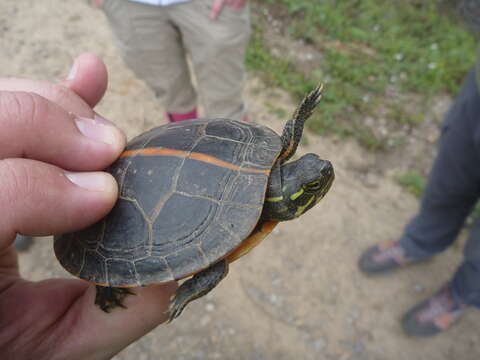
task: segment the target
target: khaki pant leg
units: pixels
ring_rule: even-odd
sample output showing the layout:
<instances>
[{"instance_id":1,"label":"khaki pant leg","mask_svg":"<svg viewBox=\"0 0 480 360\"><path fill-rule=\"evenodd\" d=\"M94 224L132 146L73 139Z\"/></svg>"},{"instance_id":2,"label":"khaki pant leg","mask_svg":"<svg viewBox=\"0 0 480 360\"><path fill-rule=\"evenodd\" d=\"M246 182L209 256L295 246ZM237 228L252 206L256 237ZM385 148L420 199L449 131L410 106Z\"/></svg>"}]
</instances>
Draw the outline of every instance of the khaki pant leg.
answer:
<instances>
[{"instance_id":1,"label":"khaki pant leg","mask_svg":"<svg viewBox=\"0 0 480 360\"><path fill-rule=\"evenodd\" d=\"M126 64L142 79L152 88L168 112L177 113L186 113L197 107L196 94L192 85L189 71L186 61L186 55L178 29L174 27L169 19L168 11L169 7L152 6L124 0L106 0L103 7L115 35L118 40Z\"/></svg>"},{"instance_id":2,"label":"khaki pant leg","mask_svg":"<svg viewBox=\"0 0 480 360\"><path fill-rule=\"evenodd\" d=\"M171 18L182 33L184 43L190 54L197 82L199 97L205 109L205 115L212 118L217 117L222 117L241 120L246 112L243 98L243 92L245 80L245 54L250 34L250 21L248 4L243 10L234 10L227 6L225 7L217 20L211 20L209 16L213 0L193 0L189 2L180 4L171 10Z\"/></svg>"}]
</instances>

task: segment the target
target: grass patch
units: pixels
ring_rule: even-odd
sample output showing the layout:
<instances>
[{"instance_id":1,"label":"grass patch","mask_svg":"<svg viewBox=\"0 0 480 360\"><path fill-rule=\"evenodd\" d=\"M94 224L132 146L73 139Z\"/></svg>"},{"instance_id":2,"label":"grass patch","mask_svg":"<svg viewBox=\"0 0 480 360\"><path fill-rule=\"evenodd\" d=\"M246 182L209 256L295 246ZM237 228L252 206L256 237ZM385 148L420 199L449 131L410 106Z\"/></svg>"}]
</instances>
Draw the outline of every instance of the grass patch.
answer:
<instances>
[{"instance_id":1,"label":"grass patch","mask_svg":"<svg viewBox=\"0 0 480 360\"><path fill-rule=\"evenodd\" d=\"M398 183L411 193L417 197L421 196L426 186L426 178L422 175L416 171L412 170L398 176L396 179Z\"/></svg>"},{"instance_id":2,"label":"grass patch","mask_svg":"<svg viewBox=\"0 0 480 360\"><path fill-rule=\"evenodd\" d=\"M317 133L332 132L342 137L352 136L371 149L384 149L385 139L380 138L364 124L365 117L377 117L382 106L389 109L388 119L392 124L414 126L422 120L425 109L407 110L401 100L387 95L387 89L392 87L401 93L417 93L421 105L428 107L429 96L443 92L456 93L466 73L475 61L476 49L475 39L465 29L439 13L434 0L409 0L398 2L383 0L346 0L342 1L324 0L320 1L302 0L255 0L253 9L257 19L251 43L247 54L247 65L249 69L260 73L269 84L286 89L298 99L320 82L326 82L326 90L321 113L310 121L310 128ZM265 34L273 19L280 21L283 34L291 39L298 40L318 50L323 55L316 68L302 68L294 56L275 57L266 44Z\"/></svg>"}]
</instances>

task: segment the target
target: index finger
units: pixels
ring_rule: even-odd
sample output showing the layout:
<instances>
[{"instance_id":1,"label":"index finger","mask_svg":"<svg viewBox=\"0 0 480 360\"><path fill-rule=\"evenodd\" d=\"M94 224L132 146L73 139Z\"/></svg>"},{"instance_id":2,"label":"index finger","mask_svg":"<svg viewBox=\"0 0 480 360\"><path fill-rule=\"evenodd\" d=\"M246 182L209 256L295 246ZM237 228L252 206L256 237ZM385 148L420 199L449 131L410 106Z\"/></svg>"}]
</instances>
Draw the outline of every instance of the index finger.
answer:
<instances>
[{"instance_id":1,"label":"index finger","mask_svg":"<svg viewBox=\"0 0 480 360\"><path fill-rule=\"evenodd\" d=\"M0 155L0 159L11 158L28 158L53 164L68 170L80 171L99 170L108 166L118 157L125 144L125 137L122 132L111 123L99 117L85 118L64 110L59 106L36 94L28 92L16 92L0 91Z\"/></svg>"}]
</instances>

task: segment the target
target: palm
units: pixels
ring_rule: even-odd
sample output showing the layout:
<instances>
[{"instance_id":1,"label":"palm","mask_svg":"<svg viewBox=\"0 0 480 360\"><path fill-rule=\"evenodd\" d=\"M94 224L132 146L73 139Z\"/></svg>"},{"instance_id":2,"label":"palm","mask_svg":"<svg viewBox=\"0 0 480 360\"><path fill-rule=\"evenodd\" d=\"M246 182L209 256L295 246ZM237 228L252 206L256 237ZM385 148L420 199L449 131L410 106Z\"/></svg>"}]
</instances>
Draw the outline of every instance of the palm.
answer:
<instances>
[{"instance_id":1,"label":"palm","mask_svg":"<svg viewBox=\"0 0 480 360\"><path fill-rule=\"evenodd\" d=\"M0 301L0 329L6 329L1 331L2 343L8 343L4 353L5 359L16 358L20 359L29 358L34 352L38 359L54 358L51 353L53 348L58 354L67 353L66 348L75 338L85 330L84 325L72 320L78 316L80 308L78 304L87 293L88 285L78 280L57 279L38 282L25 281L13 273L18 270L14 268L5 268L0 277L1 290ZM7 261L13 261L7 257Z\"/></svg>"}]
</instances>

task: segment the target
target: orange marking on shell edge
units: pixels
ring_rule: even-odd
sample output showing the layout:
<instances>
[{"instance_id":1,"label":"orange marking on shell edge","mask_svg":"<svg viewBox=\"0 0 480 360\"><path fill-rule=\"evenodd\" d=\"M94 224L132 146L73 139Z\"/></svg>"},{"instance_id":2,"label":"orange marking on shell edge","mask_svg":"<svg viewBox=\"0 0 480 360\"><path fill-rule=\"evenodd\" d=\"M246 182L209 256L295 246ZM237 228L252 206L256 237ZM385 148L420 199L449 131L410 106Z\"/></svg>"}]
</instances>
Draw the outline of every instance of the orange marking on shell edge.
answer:
<instances>
[{"instance_id":1,"label":"orange marking on shell edge","mask_svg":"<svg viewBox=\"0 0 480 360\"><path fill-rule=\"evenodd\" d=\"M120 156L120 158L124 158L132 156L171 156L183 158L188 158L207 163L221 167L239 171L243 172L258 173L269 175L271 169L263 170L261 169L245 168L238 166L208 155L193 152L191 153L184 151L172 149L164 148L143 148L145 149L128 150L123 152Z\"/></svg>"},{"instance_id":2,"label":"orange marking on shell edge","mask_svg":"<svg viewBox=\"0 0 480 360\"><path fill-rule=\"evenodd\" d=\"M278 223L278 221L270 221L265 223L264 223L258 231L253 233L238 247L232 252L225 257L226 260L229 264L241 257L245 255L261 242L267 235L271 233L271 232Z\"/></svg>"},{"instance_id":3,"label":"orange marking on shell edge","mask_svg":"<svg viewBox=\"0 0 480 360\"><path fill-rule=\"evenodd\" d=\"M246 239L235 249L224 257L228 264L229 264L241 257L245 255L249 252L262 241L265 237L269 235L278 223L278 221L269 221L264 223L258 231L254 232ZM113 287L126 288L130 288L139 287L139 285L135 283L130 284L126 284L116 285ZM194 275L199 272L206 268L202 268L190 273L183 276L178 280L184 279ZM148 284L148 286L153 285L161 285L177 280L169 280L164 282L153 282ZM96 285L101 286L110 286L106 284L95 283L87 280L84 280ZM77 274L71 274L79 278L80 278Z\"/></svg>"},{"instance_id":4,"label":"orange marking on shell edge","mask_svg":"<svg viewBox=\"0 0 480 360\"><path fill-rule=\"evenodd\" d=\"M261 242L264 238L270 234L278 223L278 221L269 221L264 223L258 231L254 232L235 249L224 257L228 264L232 263L239 258L245 255ZM105 283L97 283L81 278L78 274L71 272L73 276L95 285L107 287L128 288L134 288L142 286L136 283L126 284L120 284L112 286ZM172 282L190 277L203 270L206 268L202 268L185 275L179 279L173 280L169 280L162 282L154 282L147 284L149 285L160 286Z\"/></svg>"}]
</instances>

